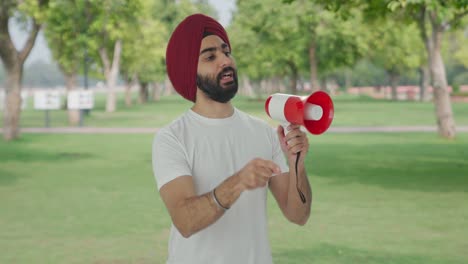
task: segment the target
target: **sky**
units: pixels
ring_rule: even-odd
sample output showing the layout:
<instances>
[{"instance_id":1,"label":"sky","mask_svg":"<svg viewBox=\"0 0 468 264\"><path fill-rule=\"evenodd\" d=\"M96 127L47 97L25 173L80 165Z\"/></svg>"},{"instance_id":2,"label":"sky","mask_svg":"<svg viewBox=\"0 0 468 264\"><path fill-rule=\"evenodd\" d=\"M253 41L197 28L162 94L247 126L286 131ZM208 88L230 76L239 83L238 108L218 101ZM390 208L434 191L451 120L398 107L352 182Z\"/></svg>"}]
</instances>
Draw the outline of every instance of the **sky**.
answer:
<instances>
[{"instance_id":1,"label":"sky","mask_svg":"<svg viewBox=\"0 0 468 264\"><path fill-rule=\"evenodd\" d=\"M39 34L34 47L31 52L25 63L28 65L37 61L42 61L48 63L52 61L52 57L46 41L42 32L42 30ZM235 0L208 0L215 8L218 12L221 24L226 27L229 23L231 19L231 14L235 7ZM18 49L22 46L26 39L27 35L23 32L16 26L10 20L10 30L12 37L13 41Z\"/></svg>"}]
</instances>

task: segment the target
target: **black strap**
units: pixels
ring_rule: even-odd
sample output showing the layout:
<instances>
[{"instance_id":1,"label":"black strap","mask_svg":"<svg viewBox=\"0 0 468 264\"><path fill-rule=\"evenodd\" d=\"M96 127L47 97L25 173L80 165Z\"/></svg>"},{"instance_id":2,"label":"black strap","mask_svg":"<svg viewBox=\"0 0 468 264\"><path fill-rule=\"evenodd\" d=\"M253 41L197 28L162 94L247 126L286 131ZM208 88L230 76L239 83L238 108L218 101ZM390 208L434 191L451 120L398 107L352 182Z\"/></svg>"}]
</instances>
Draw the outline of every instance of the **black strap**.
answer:
<instances>
[{"instance_id":1,"label":"black strap","mask_svg":"<svg viewBox=\"0 0 468 264\"><path fill-rule=\"evenodd\" d=\"M301 152L298 152L296 156L295 168L296 174L296 188L298 192L302 202L304 204L306 203L306 199L305 196L299 188L298 183L298 164Z\"/></svg>"}]
</instances>

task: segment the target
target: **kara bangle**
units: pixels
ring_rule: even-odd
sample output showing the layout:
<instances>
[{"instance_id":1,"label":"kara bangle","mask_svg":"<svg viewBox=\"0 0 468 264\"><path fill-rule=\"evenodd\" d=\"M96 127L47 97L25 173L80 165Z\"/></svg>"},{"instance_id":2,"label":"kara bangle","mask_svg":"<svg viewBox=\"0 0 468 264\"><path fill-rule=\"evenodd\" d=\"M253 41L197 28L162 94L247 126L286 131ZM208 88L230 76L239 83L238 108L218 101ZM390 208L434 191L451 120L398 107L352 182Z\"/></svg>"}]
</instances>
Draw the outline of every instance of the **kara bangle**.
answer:
<instances>
[{"instance_id":1,"label":"kara bangle","mask_svg":"<svg viewBox=\"0 0 468 264\"><path fill-rule=\"evenodd\" d=\"M229 208L230 207L226 207L221 204L217 198L215 191L216 188L214 188L211 193L211 195L218 208L223 210L224 211L228 210Z\"/></svg>"}]
</instances>

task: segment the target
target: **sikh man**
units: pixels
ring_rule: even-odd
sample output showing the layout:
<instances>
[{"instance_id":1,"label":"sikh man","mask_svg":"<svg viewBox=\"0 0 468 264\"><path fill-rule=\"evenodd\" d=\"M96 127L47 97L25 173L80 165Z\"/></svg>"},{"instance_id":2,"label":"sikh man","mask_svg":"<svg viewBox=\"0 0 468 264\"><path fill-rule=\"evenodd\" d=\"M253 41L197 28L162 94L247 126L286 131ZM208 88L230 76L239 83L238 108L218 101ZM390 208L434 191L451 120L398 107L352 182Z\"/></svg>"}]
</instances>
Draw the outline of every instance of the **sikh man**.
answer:
<instances>
[{"instance_id":1,"label":"sikh man","mask_svg":"<svg viewBox=\"0 0 468 264\"><path fill-rule=\"evenodd\" d=\"M172 220L167 263L204 263L243 263L260 264L273 262L268 236L267 221L267 190L271 191L285 217L293 223L304 225L309 217L311 205L311 189L306 173L304 162L309 145L306 135L295 125L291 125L286 136L281 126L275 131L266 122L245 113L234 107L231 101L238 89L237 69L231 50L231 46L225 29L213 18L200 14L194 14L186 18L176 27L168 43L166 54L166 66L169 77L176 91L194 104L184 114L157 132L153 142L152 155L153 169L160 195ZM298 160L296 165L297 152L305 153Z\"/></svg>"}]
</instances>

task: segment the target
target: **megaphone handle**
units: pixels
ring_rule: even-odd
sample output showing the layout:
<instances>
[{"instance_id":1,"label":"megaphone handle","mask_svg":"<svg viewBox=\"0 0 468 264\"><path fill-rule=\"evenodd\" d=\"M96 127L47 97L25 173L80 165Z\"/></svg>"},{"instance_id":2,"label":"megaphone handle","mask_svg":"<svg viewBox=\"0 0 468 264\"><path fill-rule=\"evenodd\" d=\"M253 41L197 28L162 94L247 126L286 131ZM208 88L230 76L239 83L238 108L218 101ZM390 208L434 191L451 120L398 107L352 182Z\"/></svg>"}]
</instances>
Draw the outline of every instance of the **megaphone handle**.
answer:
<instances>
[{"instance_id":1,"label":"megaphone handle","mask_svg":"<svg viewBox=\"0 0 468 264\"><path fill-rule=\"evenodd\" d=\"M281 125L283 127L285 136L290 132L290 128L289 130L288 127L291 123L287 122L282 122Z\"/></svg>"},{"instance_id":2,"label":"megaphone handle","mask_svg":"<svg viewBox=\"0 0 468 264\"><path fill-rule=\"evenodd\" d=\"M301 152L298 152L296 155L295 169L296 177L296 188L303 204L307 203L306 202L306 200L305 196L299 188L298 183L298 163L300 158ZM291 123L285 122L280 125L283 127L285 136L291 131L288 127L290 124ZM286 143L287 145L287 142Z\"/></svg>"}]
</instances>

